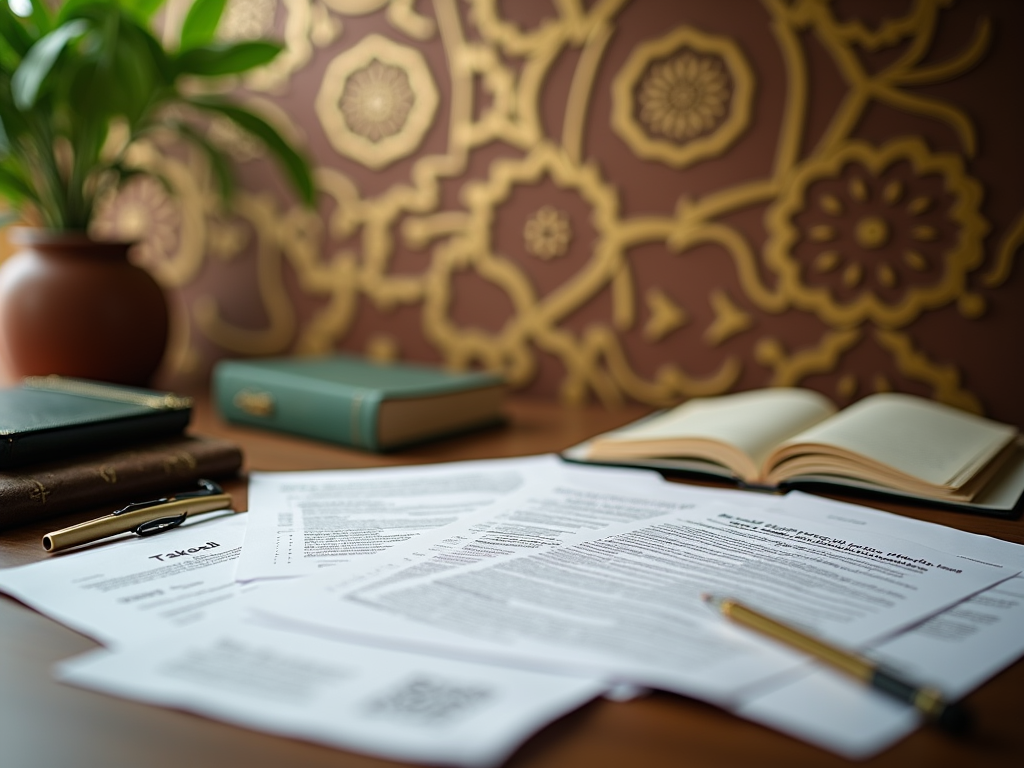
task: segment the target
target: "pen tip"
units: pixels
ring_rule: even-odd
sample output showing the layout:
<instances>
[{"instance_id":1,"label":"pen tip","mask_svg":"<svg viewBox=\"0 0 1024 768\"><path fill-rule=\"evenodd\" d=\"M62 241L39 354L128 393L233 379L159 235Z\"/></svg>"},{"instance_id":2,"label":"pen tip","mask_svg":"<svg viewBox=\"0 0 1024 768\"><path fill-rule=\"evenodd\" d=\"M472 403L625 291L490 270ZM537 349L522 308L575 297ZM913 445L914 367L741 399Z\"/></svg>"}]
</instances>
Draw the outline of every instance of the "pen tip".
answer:
<instances>
[{"instance_id":1,"label":"pen tip","mask_svg":"<svg viewBox=\"0 0 1024 768\"><path fill-rule=\"evenodd\" d=\"M951 735L958 736L962 736L967 734L972 730L973 722L970 711L960 704L948 704L943 709L936 720L939 727L945 732Z\"/></svg>"}]
</instances>

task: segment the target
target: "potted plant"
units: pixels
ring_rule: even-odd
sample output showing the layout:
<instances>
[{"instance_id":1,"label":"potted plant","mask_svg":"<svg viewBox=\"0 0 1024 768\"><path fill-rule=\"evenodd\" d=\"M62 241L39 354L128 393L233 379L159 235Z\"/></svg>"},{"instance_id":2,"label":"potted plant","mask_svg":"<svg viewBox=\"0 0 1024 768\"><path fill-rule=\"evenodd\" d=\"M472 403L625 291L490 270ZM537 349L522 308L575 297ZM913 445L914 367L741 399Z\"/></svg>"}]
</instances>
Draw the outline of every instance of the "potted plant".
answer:
<instances>
[{"instance_id":1,"label":"potted plant","mask_svg":"<svg viewBox=\"0 0 1024 768\"><path fill-rule=\"evenodd\" d=\"M214 36L226 0L195 0L174 43L165 46L152 31L152 19L164 0L69 0L55 10L41 0L0 0L0 193L15 218L36 228L16 230L14 242L25 247L0 266L0 349L14 375L55 373L145 385L159 365L167 339L167 306L162 291L150 275L126 260L129 244L96 243L87 234L98 202L144 171L129 166L125 157L134 143L166 129L203 149L225 198L232 193L230 163L188 118L203 114L226 117L262 141L280 163L302 200L310 204L314 193L309 164L267 122L224 96L200 92L195 82L240 73L272 61L282 47L268 40L223 43Z\"/></svg>"}]
</instances>

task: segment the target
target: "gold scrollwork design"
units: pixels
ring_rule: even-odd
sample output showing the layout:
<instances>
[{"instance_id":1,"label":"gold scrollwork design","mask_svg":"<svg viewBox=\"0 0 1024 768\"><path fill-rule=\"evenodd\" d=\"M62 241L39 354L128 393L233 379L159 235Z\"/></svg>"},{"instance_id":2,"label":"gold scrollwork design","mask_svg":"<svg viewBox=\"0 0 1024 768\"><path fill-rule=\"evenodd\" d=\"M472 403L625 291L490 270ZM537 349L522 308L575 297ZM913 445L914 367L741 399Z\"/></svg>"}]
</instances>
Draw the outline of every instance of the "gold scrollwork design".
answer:
<instances>
[{"instance_id":1,"label":"gold scrollwork design","mask_svg":"<svg viewBox=\"0 0 1024 768\"><path fill-rule=\"evenodd\" d=\"M1024 245L1024 213L1002 229L987 261L981 244L990 226L982 214L982 189L969 164L978 147L977 129L964 106L935 85L961 76L984 58L992 43L992 22L982 17L961 32L959 49L935 45L947 0L913 0L901 14L866 24L826 0L761 0L766 40L775 40L783 78L781 107L757 113L757 128L776 143L761 170L716 187L697 184L641 212L630 203L631 185L649 160L680 170L748 146L764 50L688 26L668 26L648 40L635 38L623 0L557 0L536 23L520 23L499 0L230 0L221 33L236 40L265 29L270 7L288 48L272 65L243 78L242 87L278 94L300 76L320 89L315 111L329 142L314 171L325 200L317 213L243 194L232 214L217 213L207 174L190 154L149 159L175 186L184 224L172 253L159 225L150 231L160 280L173 288L200 280L206 261L251 258L267 323L262 329L235 328L218 309L225 297L201 296L192 308L196 333L231 353L323 353L358 342L375 358L392 359L409 350L400 321L388 329L357 327L371 311L420 310L423 339L452 367L483 365L526 387L547 355L564 367L560 392L569 402L595 395L608 405L630 398L661 406L684 396L722 393L739 381L798 384L828 376L840 398L870 388L925 384L941 399L973 407L955 368L918 351L911 323L928 312L945 308L972 322L995 304L989 291L1007 282ZM713 257L727 281L706 286L707 306L688 314L673 297L699 295L650 280L649 254L671 266ZM857 136L875 108L937 125L931 149L922 139L883 137L871 145ZM493 243L494 225L515 187L552 185L562 190L507 227L515 242ZM504 294L508 314L484 330L454 310L465 284ZM820 79L813 76L811 46L830 59L839 85L831 114L820 114ZM634 169L609 161L595 138L609 132L594 121L610 119L610 130L632 151ZM711 374L695 377L675 363L653 368L656 356L719 361ZM212 125L210 140L225 140L239 163L265 154ZM866 347L891 363L865 377L855 368ZM277 125L310 130L309 120L278 108ZM565 189L579 197L592 214L585 222L575 204L560 218ZM546 271L560 282L542 296L529 275ZM140 229L140 208L123 211L122 229ZM386 186L370 173L403 161ZM158 225L164 204L147 192L151 218ZM312 52L326 47L327 71L319 76ZM417 41L427 42L434 55L428 68ZM330 148L364 168L351 172ZM819 328L817 341L807 346L808 324ZM611 112L595 111L610 95Z\"/></svg>"},{"instance_id":2,"label":"gold scrollwork design","mask_svg":"<svg viewBox=\"0 0 1024 768\"><path fill-rule=\"evenodd\" d=\"M709 297L712 308L715 314L715 319L707 328L704 335L705 341L711 346L718 346L730 338L752 327L754 323L753 317L735 305L726 292L720 289L716 289L711 292Z\"/></svg>"},{"instance_id":3,"label":"gold scrollwork design","mask_svg":"<svg viewBox=\"0 0 1024 768\"><path fill-rule=\"evenodd\" d=\"M205 336L224 348L248 355L270 354L281 351L293 337L297 324L296 313L281 279L282 255L289 241L289 227L281 225L281 217L272 198L265 194L258 195L242 194L236 200L235 209L255 230L258 293L268 318L268 327L260 329L238 327L224 320L217 296L204 294L196 298L191 307L195 323Z\"/></svg>"},{"instance_id":4,"label":"gold scrollwork design","mask_svg":"<svg viewBox=\"0 0 1024 768\"><path fill-rule=\"evenodd\" d=\"M660 288L656 286L649 289L646 294L646 302L649 314L649 318L643 329L644 338L650 342L659 341L687 323L689 319L688 315L684 308L680 306Z\"/></svg>"},{"instance_id":5,"label":"gold scrollwork design","mask_svg":"<svg viewBox=\"0 0 1024 768\"><path fill-rule=\"evenodd\" d=\"M531 340L565 353L571 346L557 324L600 288L610 283L621 264L622 255L616 248L599 247L585 267L575 273L571 279L540 300L525 276L512 261L494 252L490 229L497 211L516 186L535 184L548 177L557 187L574 190L592 209L591 222L600 235L614 227L619 204L614 189L604 182L593 165L575 166L559 148L543 143L522 159L495 161L491 166L488 180L466 185L461 193L470 213L466 229L435 248L428 283L424 319L426 333L461 367L476 359L490 367L503 369L508 377L523 384L534 371L526 344ZM498 338L488 338L475 329L460 329L446 313L451 299L451 275L470 268L505 292L516 310L516 319L507 325Z\"/></svg>"}]
</instances>

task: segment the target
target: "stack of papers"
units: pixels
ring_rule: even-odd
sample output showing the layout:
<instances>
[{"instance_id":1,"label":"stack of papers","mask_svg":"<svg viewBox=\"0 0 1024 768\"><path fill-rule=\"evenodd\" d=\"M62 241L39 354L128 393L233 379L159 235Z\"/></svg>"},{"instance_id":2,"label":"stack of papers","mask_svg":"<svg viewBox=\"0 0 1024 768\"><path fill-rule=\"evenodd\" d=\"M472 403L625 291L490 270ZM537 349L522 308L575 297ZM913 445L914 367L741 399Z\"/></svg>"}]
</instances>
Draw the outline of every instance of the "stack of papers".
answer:
<instances>
[{"instance_id":1,"label":"stack of papers","mask_svg":"<svg viewBox=\"0 0 1024 768\"><path fill-rule=\"evenodd\" d=\"M705 592L736 598L844 647L865 653L957 699L1024 654L1024 546L794 492L779 496L669 484L653 472L566 464L553 455L428 466L321 472L254 473L248 514L202 519L150 539L132 538L0 572L0 589L107 646L59 665L56 674L66 682L146 702L185 709L239 725L408 762L473 766L498 765L542 726L608 691L658 689L693 696L848 757L861 759L884 749L919 726L918 714L789 650L728 623L700 600Z\"/></svg>"}]
</instances>

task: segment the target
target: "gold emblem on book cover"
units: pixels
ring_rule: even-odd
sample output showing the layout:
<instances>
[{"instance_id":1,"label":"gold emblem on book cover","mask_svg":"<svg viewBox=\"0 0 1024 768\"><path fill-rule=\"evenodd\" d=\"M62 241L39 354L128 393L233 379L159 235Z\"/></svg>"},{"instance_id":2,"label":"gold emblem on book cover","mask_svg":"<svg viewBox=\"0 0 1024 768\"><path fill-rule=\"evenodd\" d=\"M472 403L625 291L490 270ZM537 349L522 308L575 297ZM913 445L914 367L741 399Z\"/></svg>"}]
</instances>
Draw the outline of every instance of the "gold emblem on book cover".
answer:
<instances>
[{"instance_id":1,"label":"gold emblem on book cover","mask_svg":"<svg viewBox=\"0 0 1024 768\"><path fill-rule=\"evenodd\" d=\"M238 392L233 399L234 405L244 412L259 417L270 417L275 413L276 403L272 393L245 389Z\"/></svg>"}]
</instances>

